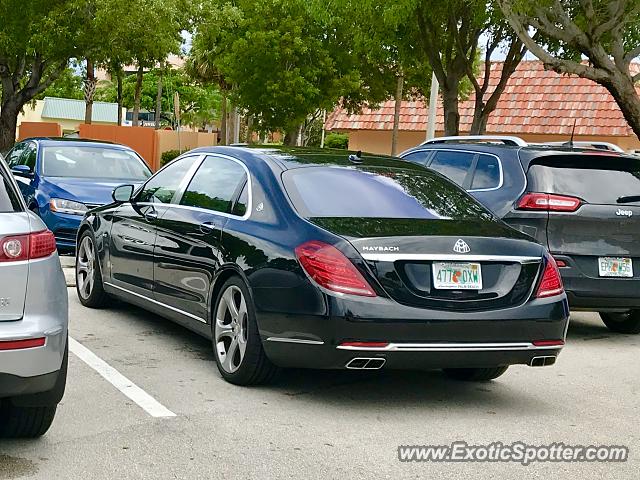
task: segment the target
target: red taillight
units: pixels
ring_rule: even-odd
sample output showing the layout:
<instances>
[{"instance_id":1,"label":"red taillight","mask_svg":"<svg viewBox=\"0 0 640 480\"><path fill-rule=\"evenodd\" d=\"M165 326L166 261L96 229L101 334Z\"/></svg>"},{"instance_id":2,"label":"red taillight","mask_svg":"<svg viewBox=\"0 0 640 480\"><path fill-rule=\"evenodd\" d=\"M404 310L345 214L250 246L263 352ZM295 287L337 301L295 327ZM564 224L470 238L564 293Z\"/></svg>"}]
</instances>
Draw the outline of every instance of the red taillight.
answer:
<instances>
[{"instance_id":1,"label":"red taillight","mask_svg":"<svg viewBox=\"0 0 640 480\"><path fill-rule=\"evenodd\" d=\"M51 231L46 230L41 232L33 233L30 236L30 259L42 258L50 255L55 252L56 246L55 237Z\"/></svg>"},{"instance_id":2,"label":"red taillight","mask_svg":"<svg viewBox=\"0 0 640 480\"><path fill-rule=\"evenodd\" d=\"M546 261L543 274L536 293L536 298L544 298L559 295L563 293L564 289L560 273L556 263L552 256L545 256Z\"/></svg>"},{"instance_id":3,"label":"red taillight","mask_svg":"<svg viewBox=\"0 0 640 480\"><path fill-rule=\"evenodd\" d=\"M45 345L46 340L43 336L43 338L27 339L22 340L0 341L0 351L13 350L25 349L32 348L41 347Z\"/></svg>"},{"instance_id":4,"label":"red taillight","mask_svg":"<svg viewBox=\"0 0 640 480\"><path fill-rule=\"evenodd\" d=\"M564 346L565 342L562 340L537 340L539 341L534 341L532 342L534 346L539 347L553 347L555 346L560 347Z\"/></svg>"},{"instance_id":5,"label":"red taillight","mask_svg":"<svg viewBox=\"0 0 640 480\"><path fill-rule=\"evenodd\" d=\"M519 199L516 209L523 210L551 211L560 212L575 212L580 208L583 202L581 199L575 197L542 193L526 193Z\"/></svg>"},{"instance_id":6,"label":"red taillight","mask_svg":"<svg viewBox=\"0 0 640 480\"><path fill-rule=\"evenodd\" d=\"M298 246L295 250L297 258L307 274L319 285L329 290L340 293L362 296L375 297L376 293L348 258L333 246L319 241L311 241Z\"/></svg>"},{"instance_id":7,"label":"red taillight","mask_svg":"<svg viewBox=\"0 0 640 480\"><path fill-rule=\"evenodd\" d=\"M46 257L52 254L56 249L55 237L52 232L47 230L26 235L10 236L0 239L0 262L13 262Z\"/></svg>"}]
</instances>

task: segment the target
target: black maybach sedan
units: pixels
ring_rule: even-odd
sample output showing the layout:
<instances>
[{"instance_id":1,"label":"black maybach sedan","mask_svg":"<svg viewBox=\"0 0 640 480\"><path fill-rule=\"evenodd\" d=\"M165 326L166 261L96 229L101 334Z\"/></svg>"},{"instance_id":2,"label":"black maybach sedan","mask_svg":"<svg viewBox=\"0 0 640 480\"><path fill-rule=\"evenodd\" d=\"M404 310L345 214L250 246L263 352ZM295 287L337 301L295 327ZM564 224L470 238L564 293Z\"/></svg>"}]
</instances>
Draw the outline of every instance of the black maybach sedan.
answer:
<instances>
[{"instance_id":1,"label":"black maybach sedan","mask_svg":"<svg viewBox=\"0 0 640 480\"><path fill-rule=\"evenodd\" d=\"M545 248L500 221L460 188L437 173L394 158L321 150L278 148L211 147L193 150L170 163L134 192L133 185L116 188L113 204L88 212L79 230L76 269L79 299L87 307L100 307L111 295L143 307L212 339L217 365L224 379L239 385L269 381L280 366L331 369L442 369L455 379L488 380L500 376L511 364L552 365L564 344L568 321L568 305L556 264Z\"/></svg>"}]
</instances>

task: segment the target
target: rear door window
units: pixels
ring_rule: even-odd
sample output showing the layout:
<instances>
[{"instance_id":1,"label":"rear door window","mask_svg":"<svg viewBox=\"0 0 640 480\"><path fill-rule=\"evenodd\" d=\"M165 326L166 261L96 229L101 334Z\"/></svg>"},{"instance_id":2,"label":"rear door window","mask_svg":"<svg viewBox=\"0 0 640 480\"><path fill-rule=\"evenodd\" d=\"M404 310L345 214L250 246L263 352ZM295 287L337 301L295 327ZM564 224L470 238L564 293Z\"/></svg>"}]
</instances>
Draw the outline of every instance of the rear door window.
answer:
<instances>
[{"instance_id":1,"label":"rear door window","mask_svg":"<svg viewBox=\"0 0 640 480\"><path fill-rule=\"evenodd\" d=\"M35 171L37 155L37 148L35 144L29 143L26 148L20 160L20 165L24 165L30 168L31 172Z\"/></svg>"},{"instance_id":2,"label":"rear door window","mask_svg":"<svg viewBox=\"0 0 640 480\"><path fill-rule=\"evenodd\" d=\"M426 170L422 173L411 170L388 168L303 167L286 171L282 178L287 192L295 208L301 216L308 218L321 217L431 219L491 219L492 215L464 191L452 183Z\"/></svg>"},{"instance_id":3,"label":"rear door window","mask_svg":"<svg viewBox=\"0 0 640 480\"><path fill-rule=\"evenodd\" d=\"M497 188L500 186L501 176L501 167L499 159L497 157L490 155L480 154L477 161L477 165L474 171L470 187L471 190L484 190Z\"/></svg>"},{"instance_id":4,"label":"rear door window","mask_svg":"<svg viewBox=\"0 0 640 480\"><path fill-rule=\"evenodd\" d=\"M634 201L627 201L640 197L640 159L623 157L577 155L573 156L562 156L544 157L534 160L528 171L528 190L538 192L572 196L580 198L588 203L617 205L624 204L633 204L640 205L640 200Z\"/></svg>"},{"instance_id":5,"label":"rear door window","mask_svg":"<svg viewBox=\"0 0 640 480\"><path fill-rule=\"evenodd\" d=\"M453 181L460 186L464 186L471 169L476 154L472 153L455 151L446 151L442 150L436 152L432 161L429 165L430 168L442 174Z\"/></svg>"}]
</instances>

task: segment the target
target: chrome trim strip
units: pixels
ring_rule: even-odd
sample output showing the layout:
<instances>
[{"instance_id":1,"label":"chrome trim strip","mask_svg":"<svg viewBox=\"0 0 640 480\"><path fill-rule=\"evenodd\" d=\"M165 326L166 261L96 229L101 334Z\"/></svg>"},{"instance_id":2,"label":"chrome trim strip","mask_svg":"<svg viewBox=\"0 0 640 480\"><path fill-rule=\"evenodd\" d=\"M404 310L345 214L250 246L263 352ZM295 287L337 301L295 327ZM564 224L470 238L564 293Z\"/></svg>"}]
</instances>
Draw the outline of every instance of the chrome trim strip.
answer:
<instances>
[{"instance_id":1,"label":"chrome trim strip","mask_svg":"<svg viewBox=\"0 0 640 480\"><path fill-rule=\"evenodd\" d=\"M362 257L366 260L375 261L380 261L393 262L401 260L420 260L443 261L456 261L497 262L510 262L526 264L527 263L538 263L542 261L541 257L497 255L482 255L430 254L374 253L367 253L361 252Z\"/></svg>"},{"instance_id":2,"label":"chrome trim strip","mask_svg":"<svg viewBox=\"0 0 640 480\"><path fill-rule=\"evenodd\" d=\"M287 343L303 344L316 345L323 345L324 343L323 341L319 341L302 339L293 338L275 337L267 337L267 341Z\"/></svg>"},{"instance_id":3,"label":"chrome trim strip","mask_svg":"<svg viewBox=\"0 0 640 480\"><path fill-rule=\"evenodd\" d=\"M564 345L560 346L536 346L531 343L521 342L523 343L391 343L384 347L368 347L346 346L337 345L336 349L342 350L359 351L386 352L409 351L412 352L471 352L494 351L523 351L554 350L563 348Z\"/></svg>"},{"instance_id":4,"label":"chrome trim strip","mask_svg":"<svg viewBox=\"0 0 640 480\"><path fill-rule=\"evenodd\" d=\"M154 299L151 299L141 294L134 292L122 287L113 284L109 282L104 282L104 285L117 289L124 292L135 296L145 300L149 302L163 307L185 316L206 324L207 321L197 316L174 307L158 301Z\"/></svg>"}]
</instances>

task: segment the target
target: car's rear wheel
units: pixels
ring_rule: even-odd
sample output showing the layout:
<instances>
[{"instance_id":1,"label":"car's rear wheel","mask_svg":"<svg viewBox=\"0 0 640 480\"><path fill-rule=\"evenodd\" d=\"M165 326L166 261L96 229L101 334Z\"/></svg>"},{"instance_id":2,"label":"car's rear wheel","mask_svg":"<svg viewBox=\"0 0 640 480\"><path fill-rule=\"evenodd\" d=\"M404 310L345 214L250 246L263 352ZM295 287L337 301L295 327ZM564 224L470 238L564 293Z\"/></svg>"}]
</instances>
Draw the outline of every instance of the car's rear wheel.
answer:
<instances>
[{"instance_id":1,"label":"car's rear wheel","mask_svg":"<svg viewBox=\"0 0 640 480\"><path fill-rule=\"evenodd\" d=\"M5 400L0 407L0 438L35 438L44 435L50 427L54 419L57 407L57 405L50 406L28 407L16 406L12 404L10 400Z\"/></svg>"},{"instance_id":2,"label":"car's rear wheel","mask_svg":"<svg viewBox=\"0 0 640 480\"><path fill-rule=\"evenodd\" d=\"M600 312L600 316L604 323L611 331L619 333L630 334L640 334L640 310L631 310L627 312Z\"/></svg>"},{"instance_id":3,"label":"car's rear wheel","mask_svg":"<svg viewBox=\"0 0 640 480\"><path fill-rule=\"evenodd\" d=\"M214 305L212 327L213 346L217 365L220 372L224 379L231 383L239 385L250 385L267 383L276 375L277 367L266 357L258 331L255 312L247 287L239 277L232 277L223 284Z\"/></svg>"},{"instance_id":4,"label":"car's rear wheel","mask_svg":"<svg viewBox=\"0 0 640 480\"><path fill-rule=\"evenodd\" d=\"M459 368L445 369L444 372L448 377L458 380L467 381L487 381L495 379L507 372L508 366L499 366L501 367L485 368Z\"/></svg>"},{"instance_id":5,"label":"car's rear wheel","mask_svg":"<svg viewBox=\"0 0 640 480\"><path fill-rule=\"evenodd\" d=\"M95 243L95 239L93 234L90 230L86 230L80 237L76 254L76 288L80 302L85 306L93 308L99 308L105 305L107 299L107 295L104 289Z\"/></svg>"}]
</instances>

